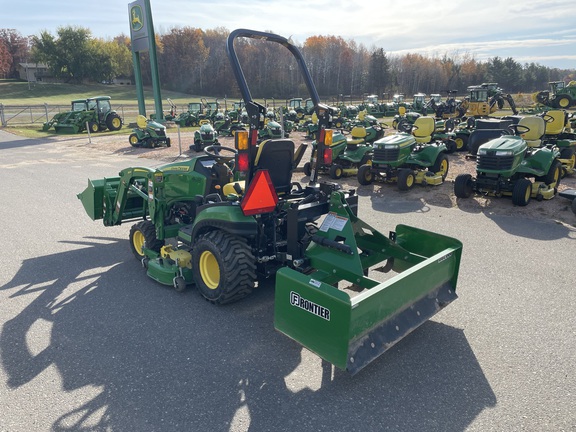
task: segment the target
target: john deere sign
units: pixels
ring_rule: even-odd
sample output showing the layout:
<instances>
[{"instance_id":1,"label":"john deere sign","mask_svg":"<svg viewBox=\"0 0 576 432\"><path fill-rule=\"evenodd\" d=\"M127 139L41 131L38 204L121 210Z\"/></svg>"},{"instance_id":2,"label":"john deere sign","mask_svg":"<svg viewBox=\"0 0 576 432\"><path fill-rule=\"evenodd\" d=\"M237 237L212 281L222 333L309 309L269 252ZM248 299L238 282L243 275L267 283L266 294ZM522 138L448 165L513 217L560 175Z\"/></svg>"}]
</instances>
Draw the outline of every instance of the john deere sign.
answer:
<instances>
[{"instance_id":1,"label":"john deere sign","mask_svg":"<svg viewBox=\"0 0 576 432\"><path fill-rule=\"evenodd\" d=\"M133 51L145 51L149 49L149 42L148 38L149 34L148 30L149 26L147 20L146 8L144 0L138 0L129 4L129 14L132 48Z\"/></svg>"}]
</instances>

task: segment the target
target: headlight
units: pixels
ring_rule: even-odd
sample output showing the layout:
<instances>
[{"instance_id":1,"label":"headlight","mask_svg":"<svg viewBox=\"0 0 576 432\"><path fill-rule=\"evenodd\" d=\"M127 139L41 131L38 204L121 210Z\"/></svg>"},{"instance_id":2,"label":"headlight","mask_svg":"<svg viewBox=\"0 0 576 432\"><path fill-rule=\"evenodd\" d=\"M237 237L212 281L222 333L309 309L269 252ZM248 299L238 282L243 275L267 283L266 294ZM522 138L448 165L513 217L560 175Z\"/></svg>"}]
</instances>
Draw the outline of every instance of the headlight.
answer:
<instances>
[{"instance_id":1,"label":"headlight","mask_svg":"<svg viewBox=\"0 0 576 432\"><path fill-rule=\"evenodd\" d=\"M478 155L486 155L487 153L487 149L483 148L479 148L477 152Z\"/></svg>"},{"instance_id":2,"label":"headlight","mask_svg":"<svg viewBox=\"0 0 576 432\"><path fill-rule=\"evenodd\" d=\"M513 156L513 152L510 150L499 150L494 154L497 156Z\"/></svg>"},{"instance_id":3,"label":"headlight","mask_svg":"<svg viewBox=\"0 0 576 432\"><path fill-rule=\"evenodd\" d=\"M397 148L397 145L393 144L386 144L382 147L387 150L392 150Z\"/></svg>"}]
</instances>

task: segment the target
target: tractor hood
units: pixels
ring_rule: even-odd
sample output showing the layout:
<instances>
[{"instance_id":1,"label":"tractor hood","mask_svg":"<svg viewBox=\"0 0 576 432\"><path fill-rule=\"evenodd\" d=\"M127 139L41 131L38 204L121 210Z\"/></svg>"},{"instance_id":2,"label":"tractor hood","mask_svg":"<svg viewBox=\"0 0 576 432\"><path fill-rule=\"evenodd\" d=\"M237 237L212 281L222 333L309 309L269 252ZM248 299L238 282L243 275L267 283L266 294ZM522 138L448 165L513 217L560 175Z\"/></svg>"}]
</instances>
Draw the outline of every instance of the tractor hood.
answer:
<instances>
[{"instance_id":1,"label":"tractor hood","mask_svg":"<svg viewBox=\"0 0 576 432\"><path fill-rule=\"evenodd\" d=\"M414 137L410 134L406 133L398 133L396 134L387 136L378 140L374 142L373 146L383 148L383 149L404 148L412 145L416 142Z\"/></svg>"},{"instance_id":2,"label":"tractor hood","mask_svg":"<svg viewBox=\"0 0 576 432\"><path fill-rule=\"evenodd\" d=\"M527 149L527 145L525 140L518 136L506 136L494 139L480 146L478 150L478 156L485 155L505 156L507 155L514 156L525 153Z\"/></svg>"}]
</instances>

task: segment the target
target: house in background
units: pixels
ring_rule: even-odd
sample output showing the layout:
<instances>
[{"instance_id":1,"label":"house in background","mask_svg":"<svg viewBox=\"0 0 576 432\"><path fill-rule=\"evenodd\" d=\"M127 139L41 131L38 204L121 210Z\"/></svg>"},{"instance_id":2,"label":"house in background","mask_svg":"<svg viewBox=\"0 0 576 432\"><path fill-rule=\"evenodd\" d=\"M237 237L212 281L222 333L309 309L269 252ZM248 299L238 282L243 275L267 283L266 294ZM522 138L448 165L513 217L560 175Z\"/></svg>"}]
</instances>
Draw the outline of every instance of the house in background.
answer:
<instances>
[{"instance_id":1,"label":"house in background","mask_svg":"<svg viewBox=\"0 0 576 432\"><path fill-rule=\"evenodd\" d=\"M32 82L39 82L48 83L61 82L57 78L53 77L49 71L48 66L42 63L19 63L18 68L19 75L20 79L25 81Z\"/></svg>"}]
</instances>

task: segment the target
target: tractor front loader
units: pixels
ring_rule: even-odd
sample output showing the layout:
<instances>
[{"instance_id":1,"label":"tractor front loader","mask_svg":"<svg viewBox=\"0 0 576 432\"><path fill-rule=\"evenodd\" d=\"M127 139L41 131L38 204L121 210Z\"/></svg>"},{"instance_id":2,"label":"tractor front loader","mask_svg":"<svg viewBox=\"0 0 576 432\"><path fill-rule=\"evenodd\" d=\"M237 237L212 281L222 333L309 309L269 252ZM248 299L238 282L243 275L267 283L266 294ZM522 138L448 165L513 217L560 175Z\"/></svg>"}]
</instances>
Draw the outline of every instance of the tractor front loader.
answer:
<instances>
[{"instance_id":1,"label":"tractor front loader","mask_svg":"<svg viewBox=\"0 0 576 432\"><path fill-rule=\"evenodd\" d=\"M388 237L382 234L357 217L358 197L354 190L343 191L337 183L317 183L317 170L331 137L329 107L322 104L300 51L287 39L274 34L240 29L232 32L227 40L227 51L250 119L249 130L235 133L235 149L214 145L203 150L206 154L153 169L136 167L125 169L116 177L90 181L87 189L78 195L90 217L103 220L106 227L137 220L130 231L130 247L152 278L179 291L192 284L212 304L225 304L237 301L249 295L259 279L275 276L275 328L325 359L353 375L456 298L456 288L462 245L458 240L400 224ZM234 40L241 37L263 39L283 45L295 56L318 117L317 155L308 184L293 183L291 176L295 167L294 142L284 138L259 142L258 133L266 108L253 101L234 48ZM371 268L375 273L396 272L385 282L371 276Z\"/></svg>"}]
</instances>

